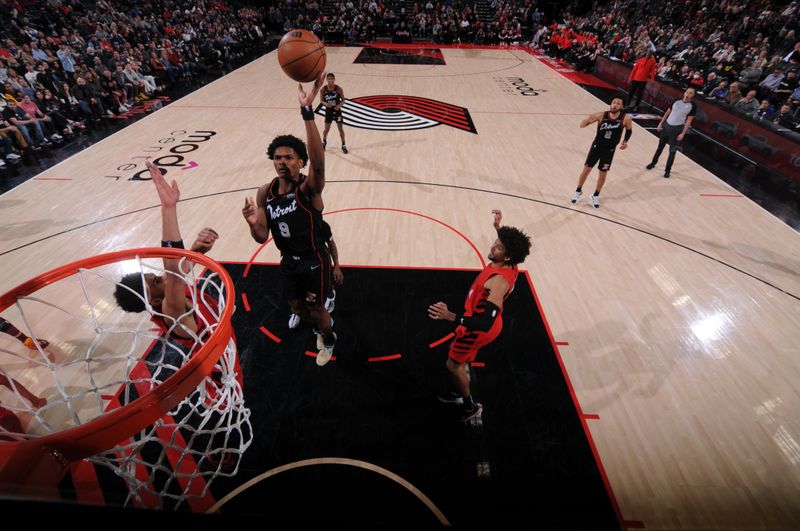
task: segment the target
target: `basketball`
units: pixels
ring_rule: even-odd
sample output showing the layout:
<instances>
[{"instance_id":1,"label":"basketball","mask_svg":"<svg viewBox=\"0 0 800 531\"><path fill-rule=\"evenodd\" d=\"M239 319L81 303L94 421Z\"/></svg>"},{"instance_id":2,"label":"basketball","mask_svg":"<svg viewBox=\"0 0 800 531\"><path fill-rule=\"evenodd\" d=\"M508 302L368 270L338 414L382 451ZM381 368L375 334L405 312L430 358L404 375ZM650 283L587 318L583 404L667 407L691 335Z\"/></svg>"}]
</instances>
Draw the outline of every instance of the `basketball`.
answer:
<instances>
[{"instance_id":1,"label":"basketball","mask_svg":"<svg viewBox=\"0 0 800 531\"><path fill-rule=\"evenodd\" d=\"M278 61L284 72L292 79L299 82L312 82L326 68L326 54L324 45L312 32L300 29L293 29L283 36L278 47Z\"/></svg>"}]
</instances>

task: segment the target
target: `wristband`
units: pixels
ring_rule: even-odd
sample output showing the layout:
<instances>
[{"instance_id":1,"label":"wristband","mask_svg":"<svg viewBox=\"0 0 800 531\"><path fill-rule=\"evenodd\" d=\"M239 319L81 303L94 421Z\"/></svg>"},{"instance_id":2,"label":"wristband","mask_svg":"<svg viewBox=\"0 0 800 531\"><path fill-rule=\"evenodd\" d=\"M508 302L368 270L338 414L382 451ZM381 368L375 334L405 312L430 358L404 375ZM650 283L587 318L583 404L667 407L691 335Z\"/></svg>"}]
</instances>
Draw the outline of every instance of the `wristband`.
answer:
<instances>
[{"instance_id":1,"label":"wristband","mask_svg":"<svg viewBox=\"0 0 800 531\"><path fill-rule=\"evenodd\" d=\"M171 248L184 249L184 244L182 240L172 241L168 241L162 240L161 243L161 247L166 248Z\"/></svg>"},{"instance_id":2,"label":"wristband","mask_svg":"<svg viewBox=\"0 0 800 531\"><path fill-rule=\"evenodd\" d=\"M313 121L315 116L314 109L310 106L305 106L301 107L301 115L304 121Z\"/></svg>"},{"instance_id":3,"label":"wristband","mask_svg":"<svg viewBox=\"0 0 800 531\"><path fill-rule=\"evenodd\" d=\"M626 131L624 137L624 141L626 144L631 137L632 135L632 129L626 129Z\"/></svg>"}]
</instances>

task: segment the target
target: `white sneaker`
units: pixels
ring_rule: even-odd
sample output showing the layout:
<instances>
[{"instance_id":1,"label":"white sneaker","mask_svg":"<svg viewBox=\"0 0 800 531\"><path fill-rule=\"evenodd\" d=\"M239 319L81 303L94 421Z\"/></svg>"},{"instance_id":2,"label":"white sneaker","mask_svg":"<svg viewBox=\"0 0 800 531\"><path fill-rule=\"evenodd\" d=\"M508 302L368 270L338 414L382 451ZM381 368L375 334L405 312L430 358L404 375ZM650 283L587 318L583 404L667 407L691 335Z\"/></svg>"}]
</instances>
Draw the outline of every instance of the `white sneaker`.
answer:
<instances>
[{"instance_id":1,"label":"white sneaker","mask_svg":"<svg viewBox=\"0 0 800 531\"><path fill-rule=\"evenodd\" d=\"M291 314L288 324L289 329L295 329L299 326L300 322L300 318L299 315L295 314Z\"/></svg>"},{"instance_id":2,"label":"white sneaker","mask_svg":"<svg viewBox=\"0 0 800 531\"><path fill-rule=\"evenodd\" d=\"M115 116L114 115L113 111L109 110L106 111L106 116L111 117Z\"/></svg>"},{"instance_id":3,"label":"white sneaker","mask_svg":"<svg viewBox=\"0 0 800 531\"><path fill-rule=\"evenodd\" d=\"M335 290L332 290L332 297L326 299L324 306L326 310L328 313L332 313L334 311L335 305L335 300L336 294Z\"/></svg>"},{"instance_id":4,"label":"white sneaker","mask_svg":"<svg viewBox=\"0 0 800 531\"><path fill-rule=\"evenodd\" d=\"M57 134L53 134L50 138L51 140L58 141L63 140L63 138L61 135Z\"/></svg>"},{"instance_id":5,"label":"white sneaker","mask_svg":"<svg viewBox=\"0 0 800 531\"><path fill-rule=\"evenodd\" d=\"M124 113L128 111L129 110L125 105L121 105L118 107L118 111L121 113Z\"/></svg>"},{"instance_id":6,"label":"white sneaker","mask_svg":"<svg viewBox=\"0 0 800 531\"><path fill-rule=\"evenodd\" d=\"M582 192L576 191L571 198L571 203L575 204L581 196L582 194Z\"/></svg>"},{"instance_id":7,"label":"white sneaker","mask_svg":"<svg viewBox=\"0 0 800 531\"><path fill-rule=\"evenodd\" d=\"M323 335L315 324L312 330L316 337L316 347L318 351L322 349L324 345ZM335 319L331 318L331 329L334 325L334 320Z\"/></svg>"},{"instance_id":8,"label":"white sneaker","mask_svg":"<svg viewBox=\"0 0 800 531\"><path fill-rule=\"evenodd\" d=\"M4 168L6 165L5 160L4 162L1 158L0 161L0 168Z\"/></svg>"},{"instance_id":9,"label":"white sneaker","mask_svg":"<svg viewBox=\"0 0 800 531\"><path fill-rule=\"evenodd\" d=\"M334 343L330 345L323 345L321 349L320 348L316 360L316 364L319 366L324 366L329 362L332 357L333 351L337 337L335 333L333 333L334 339ZM317 337L321 338L321 334Z\"/></svg>"},{"instance_id":10,"label":"white sneaker","mask_svg":"<svg viewBox=\"0 0 800 531\"><path fill-rule=\"evenodd\" d=\"M15 153L11 153L7 155L6 154L6 159L11 160L18 160L22 157L21 156Z\"/></svg>"},{"instance_id":11,"label":"white sneaker","mask_svg":"<svg viewBox=\"0 0 800 531\"><path fill-rule=\"evenodd\" d=\"M591 199L593 208L598 208L600 207L599 196L593 195L592 194Z\"/></svg>"}]
</instances>

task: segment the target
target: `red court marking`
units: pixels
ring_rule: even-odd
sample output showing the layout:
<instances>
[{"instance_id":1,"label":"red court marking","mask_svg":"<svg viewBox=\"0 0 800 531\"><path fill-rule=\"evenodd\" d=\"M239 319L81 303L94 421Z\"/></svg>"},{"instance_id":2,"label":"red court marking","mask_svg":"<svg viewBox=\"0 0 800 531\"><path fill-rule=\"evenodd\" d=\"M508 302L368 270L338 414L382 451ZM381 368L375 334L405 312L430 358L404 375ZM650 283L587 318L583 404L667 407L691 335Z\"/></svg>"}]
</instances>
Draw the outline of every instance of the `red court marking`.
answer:
<instances>
[{"instance_id":1,"label":"red court marking","mask_svg":"<svg viewBox=\"0 0 800 531\"><path fill-rule=\"evenodd\" d=\"M262 325L259 329L259 330L272 340L277 343L281 343L282 340L267 329L263 326Z\"/></svg>"},{"instance_id":2,"label":"red court marking","mask_svg":"<svg viewBox=\"0 0 800 531\"><path fill-rule=\"evenodd\" d=\"M485 367L485 363L483 362L474 362L470 364L470 365L474 367Z\"/></svg>"},{"instance_id":3,"label":"red court marking","mask_svg":"<svg viewBox=\"0 0 800 531\"><path fill-rule=\"evenodd\" d=\"M101 395L101 398L104 400L114 400L117 398L116 395Z\"/></svg>"},{"instance_id":4,"label":"red court marking","mask_svg":"<svg viewBox=\"0 0 800 531\"><path fill-rule=\"evenodd\" d=\"M340 213L356 211L383 211L408 214L424 218L437 223L447 228L456 234L469 244L479 258L482 268L486 266L483 256L471 240L470 240L463 234L453 227L437 219L427 215L411 211L390 208L376 207L356 207L328 212L323 215L327 216ZM255 251L246 266L243 274L243 278L247 277L251 265L253 264L256 257L266 245L272 241L271 237ZM422 269L433 269L431 268L419 268Z\"/></svg>"},{"instance_id":5,"label":"red court marking","mask_svg":"<svg viewBox=\"0 0 800 531\"><path fill-rule=\"evenodd\" d=\"M556 342L555 344L559 346L567 346L570 344L567 342Z\"/></svg>"},{"instance_id":6,"label":"red court marking","mask_svg":"<svg viewBox=\"0 0 800 531\"><path fill-rule=\"evenodd\" d=\"M701 197L717 197L736 198L740 198L745 196L738 194L700 194Z\"/></svg>"},{"instance_id":7,"label":"red court marking","mask_svg":"<svg viewBox=\"0 0 800 531\"><path fill-rule=\"evenodd\" d=\"M596 462L597 466L611 503L617 517L620 527L624 527L625 520L623 518L617 501L588 426L565 366L557 346L550 326L542 307L529 272L524 270L525 275L548 334L563 375L579 417L582 426Z\"/></svg>"},{"instance_id":8,"label":"red court marking","mask_svg":"<svg viewBox=\"0 0 800 531\"><path fill-rule=\"evenodd\" d=\"M399 359L403 356L400 354L392 354L394 355L390 355L379 357L368 358L367 362L374 362L391 360L395 359Z\"/></svg>"},{"instance_id":9,"label":"red court marking","mask_svg":"<svg viewBox=\"0 0 800 531\"><path fill-rule=\"evenodd\" d=\"M242 292L241 296L244 307L247 312L250 312L251 310L247 297L247 293Z\"/></svg>"},{"instance_id":10,"label":"red court marking","mask_svg":"<svg viewBox=\"0 0 800 531\"><path fill-rule=\"evenodd\" d=\"M599 420L600 418L601 417L597 414L585 414L584 413L583 418L588 419Z\"/></svg>"},{"instance_id":11,"label":"red court marking","mask_svg":"<svg viewBox=\"0 0 800 531\"><path fill-rule=\"evenodd\" d=\"M316 358L317 357L317 353L309 351L306 351L305 354L306 355L310 357ZM336 360L336 356L332 356L330 361L334 361Z\"/></svg>"},{"instance_id":12,"label":"red court marking","mask_svg":"<svg viewBox=\"0 0 800 531\"><path fill-rule=\"evenodd\" d=\"M429 343L429 348L433 349L434 348L456 336L455 335L452 331L451 333L444 337L430 344Z\"/></svg>"},{"instance_id":13,"label":"red court marking","mask_svg":"<svg viewBox=\"0 0 800 531\"><path fill-rule=\"evenodd\" d=\"M71 178L56 178L38 177L34 177L33 180L48 181L67 181L74 180Z\"/></svg>"},{"instance_id":14,"label":"red court marking","mask_svg":"<svg viewBox=\"0 0 800 531\"><path fill-rule=\"evenodd\" d=\"M77 500L79 504L98 505L100 506L105 505L105 499L93 464L85 460L81 460L70 465L70 471Z\"/></svg>"},{"instance_id":15,"label":"red court marking","mask_svg":"<svg viewBox=\"0 0 800 531\"><path fill-rule=\"evenodd\" d=\"M644 522L640 521L634 521L626 520L623 522L624 528L629 529L642 529L646 528Z\"/></svg>"}]
</instances>

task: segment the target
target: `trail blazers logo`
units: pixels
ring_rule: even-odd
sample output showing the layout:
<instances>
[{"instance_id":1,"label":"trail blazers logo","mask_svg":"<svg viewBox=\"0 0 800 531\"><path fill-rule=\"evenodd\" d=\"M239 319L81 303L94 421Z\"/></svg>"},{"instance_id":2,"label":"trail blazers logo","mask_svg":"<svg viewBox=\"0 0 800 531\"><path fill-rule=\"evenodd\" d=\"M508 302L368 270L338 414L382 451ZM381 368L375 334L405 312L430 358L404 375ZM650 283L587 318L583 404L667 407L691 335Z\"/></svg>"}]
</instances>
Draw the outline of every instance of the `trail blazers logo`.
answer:
<instances>
[{"instance_id":1,"label":"trail blazers logo","mask_svg":"<svg viewBox=\"0 0 800 531\"><path fill-rule=\"evenodd\" d=\"M420 97L393 95L378 95L346 99L342 108L344 124L353 127L375 130L402 131L428 128L444 124L470 133L477 134L476 130L468 110L465 108L434 100ZM325 108L321 103L316 110L316 114L325 115Z\"/></svg>"}]
</instances>

